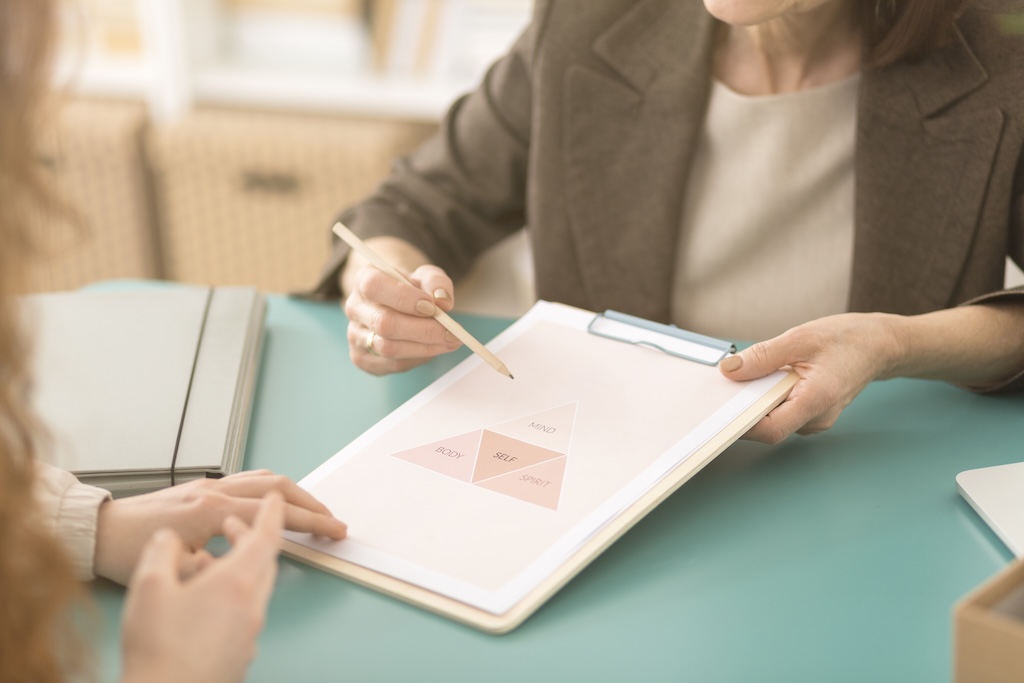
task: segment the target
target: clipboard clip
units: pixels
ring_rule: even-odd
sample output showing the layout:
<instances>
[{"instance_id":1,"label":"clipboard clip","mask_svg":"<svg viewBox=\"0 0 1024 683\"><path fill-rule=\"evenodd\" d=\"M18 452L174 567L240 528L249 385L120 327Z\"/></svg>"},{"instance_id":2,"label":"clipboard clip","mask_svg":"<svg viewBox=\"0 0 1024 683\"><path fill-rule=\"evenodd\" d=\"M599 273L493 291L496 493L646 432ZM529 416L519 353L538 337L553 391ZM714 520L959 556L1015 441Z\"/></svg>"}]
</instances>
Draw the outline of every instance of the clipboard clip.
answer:
<instances>
[{"instance_id":1,"label":"clipboard clip","mask_svg":"<svg viewBox=\"0 0 1024 683\"><path fill-rule=\"evenodd\" d=\"M714 367L727 355L736 351L735 345L727 341L687 331L676 326L659 323L611 310L596 314L587 327L588 333L603 337L636 345L647 346L668 354Z\"/></svg>"}]
</instances>

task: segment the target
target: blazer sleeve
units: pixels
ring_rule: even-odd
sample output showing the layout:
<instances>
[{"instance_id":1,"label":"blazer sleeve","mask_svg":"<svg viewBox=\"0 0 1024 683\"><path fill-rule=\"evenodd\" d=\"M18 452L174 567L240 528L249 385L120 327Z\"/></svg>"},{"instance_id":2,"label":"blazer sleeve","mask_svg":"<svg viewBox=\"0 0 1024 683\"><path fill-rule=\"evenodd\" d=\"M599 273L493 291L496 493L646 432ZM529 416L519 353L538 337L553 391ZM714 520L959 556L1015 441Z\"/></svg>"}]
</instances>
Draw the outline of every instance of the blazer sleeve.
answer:
<instances>
[{"instance_id":1,"label":"blazer sleeve","mask_svg":"<svg viewBox=\"0 0 1024 683\"><path fill-rule=\"evenodd\" d=\"M1020 268L1024 270L1024 152L1018 162L1014 187L1014 195L1009 218L1010 224L1008 235L1008 255ZM1020 305L1024 305L1024 285L986 294L967 301L961 305L971 305L981 303L992 303L1002 301L1013 301ZM1018 392L1024 391L1024 367L1014 376L994 386L982 388L968 387L973 390L985 393Z\"/></svg>"},{"instance_id":2,"label":"blazer sleeve","mask_svg":"<svg viewBox=\"0 0 1024 683\"><path fill-rule=\"evenodd\" d=\"M458 99L449 109L437 133L412 154L396 161L389 176L368 199L344 211L339 219L364 239L379 236L395 236L415 245L456 280L466 272L474 260L485 249L524 226L532 109L531 76L548 6L547 0L535 2L531 23L505 56L491 66L478 89ZM341 295L338 278L348 253L347 245L334 237L332 253L311 294L314 298L335 298Z\"/></svg>"},{"instance_id":3,"label":"blazer sleeve","mask_svg":"<svg viewBox=\"0 0 1024 683\"><path fill-rule=\"evenodd\" d=\"M47 524L62 543L71 559L77 576L83 581L95 578L93 571L98 512L102 503L113 498L107 490L80 483L71 473L44 462L37 461L36 496Z\"/></svg>"}]
</instances>

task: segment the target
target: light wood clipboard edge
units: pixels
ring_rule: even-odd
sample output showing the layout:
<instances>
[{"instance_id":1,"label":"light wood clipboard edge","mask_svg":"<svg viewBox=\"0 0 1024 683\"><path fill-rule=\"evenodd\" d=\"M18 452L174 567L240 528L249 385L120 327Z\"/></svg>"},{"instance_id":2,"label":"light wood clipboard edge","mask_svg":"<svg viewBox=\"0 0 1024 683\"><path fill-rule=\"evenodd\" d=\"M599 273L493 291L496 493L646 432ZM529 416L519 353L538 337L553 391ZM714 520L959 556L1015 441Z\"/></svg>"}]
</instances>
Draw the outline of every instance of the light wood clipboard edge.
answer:
<instances>
[{"instance_id":1,"label":"light wood clipboard edge","mask_svg":"<svg viewBox=\"0 0 1024 683\"><path fill-rule=\"evenodd\" d=\"M504 614L496 615L414 585L287 540L282 542L282 552L287 556L377 591L488 633L497 635L507 633L519 626L551 597L627 531L716 457L758 421L786 398L799 377L791 372L767 393L660 481L642 497L603 527L562 564L560 568Z\"/></svg>"}]
</instances>

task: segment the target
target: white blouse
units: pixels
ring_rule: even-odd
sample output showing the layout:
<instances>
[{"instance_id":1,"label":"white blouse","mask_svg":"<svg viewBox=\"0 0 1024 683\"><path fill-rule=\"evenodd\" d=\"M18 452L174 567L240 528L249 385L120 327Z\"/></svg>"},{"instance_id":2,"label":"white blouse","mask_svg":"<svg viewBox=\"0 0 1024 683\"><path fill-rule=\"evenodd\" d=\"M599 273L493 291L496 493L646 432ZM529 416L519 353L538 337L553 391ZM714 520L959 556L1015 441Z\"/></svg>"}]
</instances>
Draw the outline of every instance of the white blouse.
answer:
<instances>
[{"instance_id":1,"label":"white blouse","mask_svg":"<svg viewBox=\"0 0 1024 683\"><path fill-rule=\"evenodd\" d=\"M677 256L672 307L674 324L697 332L734 339L754 341L770 338L800 323L847 310L853 243L854 154L857 100L860 74L829 85L803 91L769 96L743 96L716 81L713 85L704 125L688 177Z\"/></svg>"}]
</instances>

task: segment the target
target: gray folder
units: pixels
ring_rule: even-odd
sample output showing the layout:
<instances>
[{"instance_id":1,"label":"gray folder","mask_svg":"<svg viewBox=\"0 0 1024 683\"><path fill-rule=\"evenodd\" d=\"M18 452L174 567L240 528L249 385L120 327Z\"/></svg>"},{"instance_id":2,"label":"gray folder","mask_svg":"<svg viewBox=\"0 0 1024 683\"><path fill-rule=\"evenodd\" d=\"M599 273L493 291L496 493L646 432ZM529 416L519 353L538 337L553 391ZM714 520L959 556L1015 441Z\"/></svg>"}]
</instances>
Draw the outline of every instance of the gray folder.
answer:
<instances>
[{"instance_id":1,"label":"gray folder","mask_svg":"<svg viewBox=\"0 0 1024 683\"><path fill-rule=\"evenodd\" d=\"M120 494L139 493L201 477L221 476L238 471L242 463L263 333L265 300L255 289L239 287L214 288L180 285L122 290L88 290L31 295L22 298L24 318L33 345L33 404L47 432L40 446L43 457L75 473L82 480Z\"/></svg>"}]
</instances>

